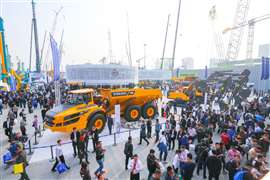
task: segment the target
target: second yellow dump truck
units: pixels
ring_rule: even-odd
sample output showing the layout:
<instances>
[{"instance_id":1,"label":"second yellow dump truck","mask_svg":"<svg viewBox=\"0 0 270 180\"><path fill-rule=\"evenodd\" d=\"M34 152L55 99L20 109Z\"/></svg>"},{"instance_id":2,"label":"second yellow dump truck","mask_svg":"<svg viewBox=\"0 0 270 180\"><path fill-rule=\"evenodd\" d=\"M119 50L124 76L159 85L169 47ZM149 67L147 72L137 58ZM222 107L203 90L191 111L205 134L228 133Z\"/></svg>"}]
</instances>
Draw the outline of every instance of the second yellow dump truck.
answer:
<instances>
[{"instance_id":1,"label":"second yellow dump truck","mask_svg":"<svg viewBox=\"0 0 270 180\"><path fill-rule=\"evenodd\" d=\"M118 104L120 105L120 113L124 118L127 122L133 122L137 121L142 117L146 119L153 118L157 112L157 107L154 101L162 97L162 92L158 89L143 89L139 88L137 89L117 89L113 90L109 89L104 89L100 90L100 94L95 96L96 92L92 89L86 89L74 90L69 92L69 97L65 103L50 110L46 113L45 122L45 126L53 131L64 132L71 132L74 127L78 129L87 129L91 130L95 126L100 133L103 130L106 124L106 116L109 116L115 113L115 105Z\"/></svg>"}]
</instances>

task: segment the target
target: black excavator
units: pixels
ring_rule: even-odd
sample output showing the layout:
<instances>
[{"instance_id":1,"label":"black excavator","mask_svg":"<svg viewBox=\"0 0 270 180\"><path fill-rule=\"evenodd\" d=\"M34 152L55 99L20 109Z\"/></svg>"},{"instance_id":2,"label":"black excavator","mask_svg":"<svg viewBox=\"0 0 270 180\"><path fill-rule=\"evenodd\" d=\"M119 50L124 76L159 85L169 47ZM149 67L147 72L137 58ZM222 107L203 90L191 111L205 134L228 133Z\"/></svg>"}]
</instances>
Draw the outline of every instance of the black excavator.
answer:
<instances>
[{"instance_id":1,"label":"black excavator","mask_svg":"<svg viewBox=\"0 0 270 180\"><path fill-rule=\"evenodd\" d=\"M236 106L238 105L251 94L251 90L247 85L247 84L249 80L250 71L246 68L243 72L239 73L231 71L217 71L211 74L206 80L198 82L196 85L197 88L202 90L202 92L207 92L208 94L208 102L209 102L213 101L215 97L218 97L220 105L223 110L226 106L226 102L224 102L224 99L226 95L229 101L233 99Z\"/></svg>"}]
</instances>

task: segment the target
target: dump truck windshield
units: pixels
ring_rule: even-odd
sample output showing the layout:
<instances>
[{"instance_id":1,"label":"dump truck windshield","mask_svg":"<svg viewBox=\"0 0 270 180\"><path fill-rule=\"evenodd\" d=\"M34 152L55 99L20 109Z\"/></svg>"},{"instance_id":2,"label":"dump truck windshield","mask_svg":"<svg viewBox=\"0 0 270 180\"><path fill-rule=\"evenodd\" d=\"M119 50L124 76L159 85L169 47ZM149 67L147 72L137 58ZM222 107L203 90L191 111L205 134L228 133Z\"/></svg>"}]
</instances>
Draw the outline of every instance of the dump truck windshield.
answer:
<instances>
[{"instance_id":1,"label":"dump truck windshield","mask_svg":"<svg viewBox=\"0 0 270 180\"><path fill-rule=\"evenodd\" d=\"M89 94L69 94L67 98L66 104L78 105L81 104L87 104L89 103L91 99L91 95Z\"/></svg>"}]
</instances>

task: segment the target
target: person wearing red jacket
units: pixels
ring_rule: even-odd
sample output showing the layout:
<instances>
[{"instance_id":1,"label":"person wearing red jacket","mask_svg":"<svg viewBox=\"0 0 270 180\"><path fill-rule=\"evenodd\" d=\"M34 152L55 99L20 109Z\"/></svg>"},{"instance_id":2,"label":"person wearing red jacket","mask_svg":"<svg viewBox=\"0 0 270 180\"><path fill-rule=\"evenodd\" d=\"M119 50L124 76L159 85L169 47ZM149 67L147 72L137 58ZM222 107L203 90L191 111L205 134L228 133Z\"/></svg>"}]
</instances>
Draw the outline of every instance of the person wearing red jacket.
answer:
<instances>
[{"instance_id":1,"label":"person wearing red jacket","mask_svg":"<svg viewBox=\"0 0 270 180\"><path fill-rule=\"evenodd\" d=\"M225 129L224 132L223 130L220 136L221 140L221 141L225 146L227 150L230 148L230 138Z\"/></svg>"}]
</instances>

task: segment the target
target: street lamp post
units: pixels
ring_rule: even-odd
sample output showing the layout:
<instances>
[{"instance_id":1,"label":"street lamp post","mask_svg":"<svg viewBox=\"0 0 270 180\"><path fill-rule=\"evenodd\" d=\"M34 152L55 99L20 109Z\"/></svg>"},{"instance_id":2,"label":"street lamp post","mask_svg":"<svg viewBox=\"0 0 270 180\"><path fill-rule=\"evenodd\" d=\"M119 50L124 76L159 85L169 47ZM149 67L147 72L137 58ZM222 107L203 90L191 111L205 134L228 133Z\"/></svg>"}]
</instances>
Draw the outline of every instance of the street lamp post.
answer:
<instances>
[{"instance_id":1,"label":"street lamp post","mask_svg":"<svg viewBox=\"0 0 270 180\"><path fill-rule=\"evenodd\" d=\"M178 14L177 17L176 27L175 34L174 45L173 49L172 62L171 68L172 74L172 78L173 76L174 63L175 57L175 52L176 48L177 40L178 27L180 14L181 0L179 0Z\"/></svg>"}]
</instances>

